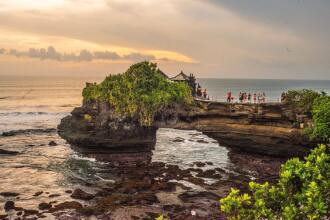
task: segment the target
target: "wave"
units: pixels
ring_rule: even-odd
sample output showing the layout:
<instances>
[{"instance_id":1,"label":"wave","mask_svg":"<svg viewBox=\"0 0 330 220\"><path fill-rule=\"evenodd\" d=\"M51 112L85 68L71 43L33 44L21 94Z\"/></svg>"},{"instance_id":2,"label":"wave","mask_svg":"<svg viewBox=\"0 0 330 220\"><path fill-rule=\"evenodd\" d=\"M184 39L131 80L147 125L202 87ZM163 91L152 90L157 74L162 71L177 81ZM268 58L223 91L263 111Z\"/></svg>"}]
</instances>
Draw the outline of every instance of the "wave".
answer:
<instances>
[{"instance_id":1,"label":"wave","mask_svg":"<svg viewBox=\"0 0 330 220\"><path fill-rule=\"evenodd\" d=\"M11 116L28 115L64 115L69 113L66 112L59 112L61 113L57 112L0 112L0 116Z\"/></svg>"},{"instance_id":2,"label":"wave","mask_svg":"<svg viewBox=\"0 0 330 220\"><path fill-rule=\"evenodd\" d=\"M25 134L29 134L52 133L57 131L57 129L53 128L47 128L43 129L25 129L13 130L5 132L2 133L2 136L7 136L5 137L12 136L13 136Z\"/></svg>"}]
</instances>

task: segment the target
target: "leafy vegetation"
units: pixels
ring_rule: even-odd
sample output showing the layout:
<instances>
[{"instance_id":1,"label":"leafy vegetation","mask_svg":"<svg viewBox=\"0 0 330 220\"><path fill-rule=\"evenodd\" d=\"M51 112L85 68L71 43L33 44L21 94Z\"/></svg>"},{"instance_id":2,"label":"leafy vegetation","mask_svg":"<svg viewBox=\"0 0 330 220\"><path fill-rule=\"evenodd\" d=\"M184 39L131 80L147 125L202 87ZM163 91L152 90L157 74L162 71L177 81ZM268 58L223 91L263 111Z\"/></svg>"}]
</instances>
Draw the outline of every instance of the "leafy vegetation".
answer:
<instances>
[{"instance_id":1,"label":"leafy vegetation","mask_svg":"<svg viewBox=\"0 0 330 220\"><path fill-rule=\"evenodd\" d=\"M298 108L304 111L305 113L310 114L313 106L314 100L319 97L324 96L325 96L325 93L324 92L320 92L320 93L316 91L307 89L304 89L300 90L289 90L286 94L285 98L285 102L291 105L296 108Z\"/></svg>"},{"instance_id":2,"label":"leafy vegetation","mask_svg":"<svg viewBox=\"0 0 330 220\"><path fill-rule=\"evenodd\" d=\"M233 188L228 196L220 200L221 203L220 210L227 214L228 218L232 220L246 220L263 219L276 220L285 219L289 220L320 219L330 217L330 157L329 148L325 145L321 145L315 149L302 161L297 158L291 159L284 164L281 169L279 182L272 186L268 183L260 184L250 181L249 186L251 193L240 194L240 191Z\"/></svg>"},{"instance_id":3,"label":"leafy vegetation","mask_svg":"<svg viewBox=\"0 0 330 220\"><path fill-rule=\"evenodd\" d=\"M99 84L93 84L84 88L83 93L83 97L85 101L98 100L107 101L114 107L115 111L132 117L135 116L138 118L141 125L151 125L153 122L154 114L163 107L173 103L190 104L192 103L191 88L185 83L173 82L167 79L161 72L154 63L143 62L132 65L125 73L107 76L104 81Z\"/></svg>"},{"instance_id":4,"label":"leafy vegetation","mask_svg":"<svg viewBox=\"0 0 330 220\"><path fill-rule=\"evenodd\" d=\"M154 220L170 220L168 218L163 216L164 215L161 215Z\"/></svg>"},{"instance_id":5,"label":"leafy vegetation","mask_svg":"<svg viewBox=\"0 0 330 220\"><path fill-rule=\"evenodd\" d=\"M330 96L322 96L315 99L312 110L313 122L314 125L310 134L311 137L320 139L326 142L330 139Z\"/></svg>"}]
</instances>

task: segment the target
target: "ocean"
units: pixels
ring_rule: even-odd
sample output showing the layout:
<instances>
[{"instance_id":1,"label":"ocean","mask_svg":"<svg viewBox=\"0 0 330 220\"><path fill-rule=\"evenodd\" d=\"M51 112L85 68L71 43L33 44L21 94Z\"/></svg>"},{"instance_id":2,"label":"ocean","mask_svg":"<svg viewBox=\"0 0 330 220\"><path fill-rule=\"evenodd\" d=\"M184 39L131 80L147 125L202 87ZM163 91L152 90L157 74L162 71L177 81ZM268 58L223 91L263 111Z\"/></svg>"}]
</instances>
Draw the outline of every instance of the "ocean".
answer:
<instances>
[{"instance_id":1,"label":"ocean","mask_svg":"<svg viewBox=\"0 0 330 220\"><path fill-rule=\"evenodd\" d=\"M84 77L26 77L0 76L0 133L7 131L25 129L34 129L55 128L59 122L59 120L71 112L73 108L80 105L82 101L81 92L86 82L99 82L103 79L99 77L90 78ZM265 92L267 102L278 102L282 92L291 89L301 89L305 88L330 93L330 81L324 80L281 80L259 79L197 79L202 87L206 88L211 100L225 101L227 92L231 91L237 102L238 92L256 93L261 92Z\"/></svg>"},{"instance_id":2,"label":"ocean","mask_svg":"<svg viewBox=\"0 0 330 220\"><path fill-rule=\"evenodd\" d=\"M0 191L14 191L20 194L17 204L26 208L35 209L41 199L33 196L36 191L46 191L50 194L59 194L56 200L63 201L71 199L65 190L71 189L85 181L109 181L110 177L104 171L105 164L79 154L71 149L69 145L57 135L55 130L61 119L70 113L74 107L81 105L82 100L81 93L86 81L93 82L99 82L103 78L51 77L24 77L0 76L0 149L18 152L17 156L0 155ZM153 160L176 165L185 168L190 167L193 162L200 161L212 162L202 169L207 169L217 167L225 170L229 173L240 175L253 179L254 175L253 171L242 168L238 168L228 160L228 149L210 138L197 131L179 131L172 129L160 129L157 134L157 143L153 155ZM225 101L227 91L232 91L234 95L240 92L266 92L267 101L278 101L282 92L291 89L299 89L306 88L330 93L330 81L283 80L249 79L198 79L199 83L207 90L211 99L221 101ZM47 203L52 199L46 195L40 198ZM184 138L183 142L173 142L177 137ZM55 141L57 146L48 146L49 141ZM0 206L6 201L5 197L0 197ZM177 153L180 148L180 154ZM92 191L95 189L86 189Z\"/></svg>"}]
</instances>

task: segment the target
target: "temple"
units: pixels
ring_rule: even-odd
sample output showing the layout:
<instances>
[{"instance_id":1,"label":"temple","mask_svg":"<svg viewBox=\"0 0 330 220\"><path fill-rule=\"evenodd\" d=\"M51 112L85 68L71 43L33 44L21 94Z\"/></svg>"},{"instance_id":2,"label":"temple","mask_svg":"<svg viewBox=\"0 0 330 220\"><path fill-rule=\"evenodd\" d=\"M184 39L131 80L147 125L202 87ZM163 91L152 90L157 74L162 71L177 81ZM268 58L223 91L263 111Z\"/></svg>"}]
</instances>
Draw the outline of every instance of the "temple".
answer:
<instances>
[{"instance_id":1,"label":"temple","mask_svg":"<svg viewBox=\"0 0 330 220\"><path fill-rule=\"evenodd\" d=\"M179 74L169 79L176 82L187 82L190 87L191 87L193 97L194 96L196 96L196 93L197 85L195 76L191 73L190 72L189 76L183 73L183 71L182 70Z\"/></svg>"}]
</instances>

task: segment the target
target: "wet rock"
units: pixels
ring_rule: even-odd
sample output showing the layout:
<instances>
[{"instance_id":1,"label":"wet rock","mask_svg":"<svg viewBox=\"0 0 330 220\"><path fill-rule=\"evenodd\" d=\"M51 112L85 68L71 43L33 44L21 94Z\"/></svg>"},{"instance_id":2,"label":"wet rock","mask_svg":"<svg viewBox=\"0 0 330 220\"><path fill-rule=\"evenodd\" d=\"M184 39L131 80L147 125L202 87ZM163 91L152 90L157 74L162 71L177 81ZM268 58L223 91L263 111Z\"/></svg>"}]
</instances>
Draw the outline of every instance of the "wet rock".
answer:
<instances>
[{"instance_id":1,"label":"wet rock","mask_svg":"<svg viewBox=\"0 0 330 220\"><path fill-rule=\"evenodd\" d=\"M11 210L15 208L15 204L14 201L7 201L4 206L5 211L7 211Z\"/></svg>"},{"instance_id":2,"label":"wet rock","mask_svg":"<svg viewBox=\"0 0 330 220\"><path fill-rule=\"evenodd\" d=\"M70 202L65 202L61 203L50 209L49 210L50 212L54 212L67 209L78 209L83 207L79 202L73 201L68 201Z\"/></svg>"},{"instance_id":3,"label":"wet rock","mask_svg":"<svg viewBox=\"0 0 330 220\"><path fill-rule=\"evenodd\" d=\"M51 146L57 146L57 143L54 141L50 141L48 145Z\"/></svg>"},{"instance_id":4,"label":"wet rock","mask_svg":"<svg viewBox=\"0 0 330 220\"><path fill-rule=\"evenodd\" d=\"M151 187L150 190L153 191L157 192L158 191L168 191L166 192L174 191L175 189L176 184L172 182L154 182Z\"/></svg>"},{"instance_id":5,"label":"wet rock","mask_svg":"<svg viewBox=\"0 0 330 220\"><path fill-rule=\"evenodd\" d=\"M20 153L16 151L5 150L3 149L0 149L0 155L16 155Z\"/></svg>"},{"instance_id":6,"label":"wet rock","mask_svg":"<svg viewBox=\"0 0 330 220\"><path fill-rule=\"evenodd\" d=\"M151 193L145 192L147 193L143 193L137 194L133 196L132 195L132 199L131 201L134 205L137 204L145 205L147 204L151 205L152 204L157 203L159 202L157 197L152 193Z\"/></svg>"},{"instance_id":7,"label":"wet rock","mask_svg":"<svg viewBox=\"0 0 330 220\"><path fill-rule=\"evenodd\" d=\"M101 199L102 200L98 201L97 206L101 208L112 208L122 204L129 203L127 202L131 201L131 197L130 196L126 194L121 194L115 193L111 195Z\"/></svg>"},{"instance_id":8,"label":"wet rock","mask_svg":"<svg viewBox=\"0 0 330 220\"><path fill-rule=\"evenodd\" d=\"M199 177L210 178L216 179L221 178L221 175L215 172L217 171L213 170L206 170L201 172L200 172L195 176Z\"/></svg>"},{"instance_id":9,"label":"wet rock","mask_svg":"<svg viewBox=\"0 0 330 220\"><path fill-rule=\"evenodd\" d=\"M36 215L39 214L39 211L30 209L25 209L24 212L24 216Z\"/></svg>"},{"instance_id":10,"label":"wet rock","mask_svg":"<svg viewBox=\"0 0 330 220\"><path fill-rule=\"evenodd\" d=\"M51 208L53 206L51 204L43 202L44 203L40 203L38 206L39 209L42 210L46 210Z\"/></svg>"},{"instance_id":11,"label":"wet rock","mask_svg":"<svg viewBox=\"0 0 330 220\"><path fill-rule=\"evenodd\" d=\"M40 195L43 194L43 191L39 191L37 192L32 196L36 196L35 197Z\"/></svg>"},{"instance_id":12,"label":"wet rock","mask_svg":"<svg viewBox=\"0 0 330 220\"><path fill-rule=\"evenodd\" d=\"M198 162L200 161L192 163L198 167L203 167L207 164L203 162Z\"/></svg>"},{"instance_id":13,"label":"wet rock","mask_svg":"<svg viewBox=\"0 0 330 220\"><path fill-rule=\"evenodd\" d=\"M141 191L150 189L151 187L151 182L149 181L130 180L129 180L125 181L123 181L118 183L116 186L118 192L123 193L133 193Z\"/></svg>"},{"instance_id":14,"label":"wet rock","mask_svg":"<svg viewBox=\"0 0 330 220\"><path fill-rule=\"evenodd\" d=\"M211 192L205 191L188 191L183 193L178 196L183 202L188 203L189 203L202 200L210 200L217 201L221 198L216 194Z\"/></svg>"},{"instance_id":15,"label":"wet rock","mask_svg":"<svg viewBox=\"0 0 330 220\"><path fill-rule=\"evenodd\" d=\"M209 143L209 142L203 139L198 139L197 142L200 143L205 143L205 144Z\"/></svg>"},{"instance_id":16,"label":"wet rock","mask_svg":"<svg viewBox=\"0 0 330 220\"><path fill-rule=\"evenodd\" d=\"M82 190L78 188L79 189L75 189L71 196L71 197L75 199L86 200L90 200L94 198L94 195L93 195Z\"/></svg>"},{"instance_id":17,"label":"wet rock","mask_svg":"<svg viewBox=\"0 0 330 220\"><path fill-rule=\"evenodd\" d=\"M52 194L47 197L51 198L62 196L59 194Z\"/></svg>"},{"instance_id":18,"label":"wet rock","mask_svg":"<svg viewBox=\"0 0 330 220\"><path fill-rule=\"evenodd\" d=\"M66 190L65 193L71 194L72 192L72 190Z\"/></svg>"},{"instance_id":19,"label":"wet rock","mask_svg":"<svg viewBox=\"0 0 330 220\"><path fill-rule=\"evenodd\" d=\"M190 182L197 185L204 185L205 183L205 181L203 179L194 177L189 177L188 180Z\"/></svg>"},{"instance_id":20,"label":"wet rock","mask_svg":"<svg viewBox=\"0 0 330 220\"><path fill-rule=\"evenodd\" d=\"M213 163L211 162L206 162L207 165L213 165Z\"/></svg>"},{"instance_id":21,"label":"wet rock","mask_svg":"<svg viewBox=\"0 0 330 220\"><path fill-rule=\"evenodd\" d=\"M4 215L0 215L0 219L7 219L8 215L6 214Z\"/></svg>"},{"instance_id":22,"label":"wet rock","mask_svg":"<svg viewBox=\"0 0 330 220\"><path fill-rule=\"evenodd\" d=\"M0 195L4 197L15 197L19 195L19 193L11 192L1 192Z\"/></svg>"},{"instance_id":23,"label":"wet rock","mask_svg":"<svg viewBox=\"0 0 330 220\"><path fill-rule=\"evenodd\" d=\"M77 209L77 212L84 216L89 216L94 215L96 211L94 207L85 207Z\"/></svg>"},{"instance_id":24,"label":"wet rock","mask_svg":"<svg viewBox=\"0 0 330 220\"><path fill-rule=\"evenodd\" d=\"M204 171L200 168L188 168L187 170L193 172L195 172L200 173Z\"/></svg>"},{"instance_id":25,"label":"wet rock","mask_svg":"<svg viewBox=\"0 0 330 220\"><path fill-rule=\"evenodd\" d=\"M184 142L185 140L186 139L179 137L177 137L171 141L176 142Z\"/></svg>"}]
</instances>

